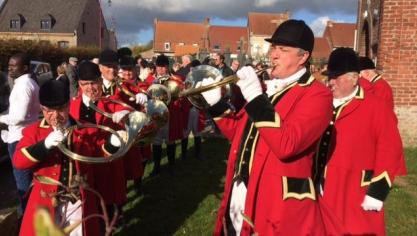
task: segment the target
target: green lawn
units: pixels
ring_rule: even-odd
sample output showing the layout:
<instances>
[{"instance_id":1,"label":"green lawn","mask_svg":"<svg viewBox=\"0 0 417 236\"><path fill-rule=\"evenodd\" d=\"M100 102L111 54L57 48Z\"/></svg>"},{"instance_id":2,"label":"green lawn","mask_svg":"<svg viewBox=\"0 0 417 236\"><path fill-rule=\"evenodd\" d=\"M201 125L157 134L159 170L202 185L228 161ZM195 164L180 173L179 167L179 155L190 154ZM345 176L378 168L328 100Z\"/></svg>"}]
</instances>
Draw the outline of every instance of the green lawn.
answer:
<instances>
[{"instance_id":1,"label":"green lawn","mask_svg":"<svg viewBox=\"0 0 417 236\"><path fill-rule=\"evenodd\" d=\"M211 138L204 141L204 160L198 160L193 157L192 138L190 142L189 157L185 160L177 159L174 176L170 176L165 165L167 161L164 157L162 172L160 176L152 178L147 177L152 169L152 164L148 165L145 170L144 191L143 196L138 196L135 190L130 186L129 201L124 208L126 224L124 228L117 231L116 236L138 235L212 235L216 213L223 191L224 175L226 171L226 159L228 154L229 144L224 138ZM409 148L405 149L408 176L397 178L385 205L387 229L388 235L416 235L417 229L417 148ZM180 156L180 144L177 148L177 156ZM9 204L15 206L15 202Z\"/></svg>"},{"instance_id":2,"label":"green lawn","mask_svg":"<svg viewBox=\"0 0 417 236\"><path fill-rule=\"evenodd\" d=\"M223 191L224 175L226 171L226 162L229 146L226 140L219 138L211 138L204 141L204 160L197 160L192 157L193 149L189 149L189 158L184 161L177 159L175 176L168 175L167 169L162 168L162 173L159 177L151 178L147 177L152 169L152 164L147 166L145 173L144 190L144 196L137 196L136 191L132 189L129 194L129 203L124 207L127 226L117 232L116 236L127 235L212 235L216 213ZM386 203L386 218L388 235L415 235L417 230L417 148L413 149L406 149L408 176L397 179L393 189ZM179 144L177 150L177 156L181 155ZM167 163L165 158L163 163Z\"/></svg>"}]
</instances>

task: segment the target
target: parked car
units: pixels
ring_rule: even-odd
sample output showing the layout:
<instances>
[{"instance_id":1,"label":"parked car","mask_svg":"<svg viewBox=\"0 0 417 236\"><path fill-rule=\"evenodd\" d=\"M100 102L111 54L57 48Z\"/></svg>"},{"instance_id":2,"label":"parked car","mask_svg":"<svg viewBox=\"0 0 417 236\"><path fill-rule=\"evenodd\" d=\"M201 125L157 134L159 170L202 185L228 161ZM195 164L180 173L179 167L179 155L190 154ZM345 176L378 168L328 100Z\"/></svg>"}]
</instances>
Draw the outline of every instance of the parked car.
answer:
<instances>
[{"instance_id":1,"label":"parked car","mask_svg":"<svg viewBox=\"0 0 417 236\"><path fill-rule=\"evenodd\" d=\"M36 76L39 86L42 86L42 84L49 80L53 79L53 73L52 73L50 64L46 62L38 61L31 61L30 64L32 73Z\"/></svg>"}]
</instances>

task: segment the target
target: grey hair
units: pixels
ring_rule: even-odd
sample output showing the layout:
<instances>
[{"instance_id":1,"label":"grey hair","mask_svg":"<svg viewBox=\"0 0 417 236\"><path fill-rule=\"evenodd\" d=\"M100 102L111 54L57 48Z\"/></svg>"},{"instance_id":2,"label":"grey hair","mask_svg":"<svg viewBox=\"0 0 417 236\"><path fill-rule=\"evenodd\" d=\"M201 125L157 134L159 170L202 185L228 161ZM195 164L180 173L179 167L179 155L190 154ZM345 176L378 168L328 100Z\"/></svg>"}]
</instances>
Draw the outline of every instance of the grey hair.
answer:
<instances>
[{"instance_id":1,"label":"grey hair","mask_svg":"<svg viewBox=\"0 0 417 236\"><path fill-rule=\"evenodd\" d=\"M302 56L303 55L306 53L307 53L307 51L301 48L297 48L299 49L297 53L298 56Z\"/></svg>"}]
</instances>

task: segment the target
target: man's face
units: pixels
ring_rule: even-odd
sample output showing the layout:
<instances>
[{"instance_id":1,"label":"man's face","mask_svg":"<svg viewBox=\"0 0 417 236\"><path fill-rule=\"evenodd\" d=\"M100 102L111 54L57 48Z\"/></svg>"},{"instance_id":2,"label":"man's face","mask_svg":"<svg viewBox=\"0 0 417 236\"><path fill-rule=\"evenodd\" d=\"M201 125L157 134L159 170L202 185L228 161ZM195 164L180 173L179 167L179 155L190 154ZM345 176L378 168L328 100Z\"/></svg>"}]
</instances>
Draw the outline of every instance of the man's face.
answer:
<instances>
[{"instance_id":1,"label":"man's face","mask_svg":"<svg viewBox=\"0 0 417 236\"><path fill-rule=\"evenodd\" d=\"M341 75L333 78L329 78L329 86L334 98L342 98L347 96L351 94L355 89L357 82L357 77L356 79L347 73Z\"/></svg>"},{"instance_id":2,"label":"man's face","mask_svg":"<svg viewBox=\"0 0 417 236\"><path fill-rule=\"evenodd\" d=\"M236 72L239 68L240 63L237 61L233 61L231 66L232 70Z\"/></svg>"},{"instance_id":3,"label":"man's face","mask_svg":"<svg viewBox=\"0 0 417 236\"><path fill-rule=\"evenodd\" d=\"M78 84L81 89L82 93L88 97L93 101L97 101L102 95L102 83L101 79L98 79L93 81L79 80Z\"/></svg>"},{"instance_id":4,"label":"man's face","mask_svg":"<svg viewBox=\"0 0 417 236\"><path fill-rule=\"evenodd\" d=\"M25 67L22 62L19 58L17 58L11 57L8 64L8 70L9 76L13 79L15 79L19 77L25 73L26 70L27 72L27 68L26 64Z\"/></svg>"},{"instance_id":5,"label":"man's face","mask_svg":"<svg viewBox=\"0 0 417 236\"><path fill-rule=\"evenodd\" d=\"M156 66L156 70L157 76L163 76L168 74L168 67L166 66Z\"/></svg>"},{"instance_id":6,"label":"man's face","mask_svg":"<svg viewBox=\"0 0 417 236\"><path fill-rule=\"evenodd\" d=\"M123 80L134 81L136 76L136 70L132 67L128 68L122 68L121 71L121 77Z\"/></svg>"},{"instance_id":7,"label":"man's face","mask_svg":"<svg viewBox=\"0 0 417 236\"><path fill-rule=\"evenodd\" d=\"M75 67L78 65L78 61L70 60L69 63L70 64Z\"/></svg>"},{"instance_id":8,"label":"man's face","mask_svg":"<svg viewBox=\"0 0 417 236\"><path fill-rule=\"evenodd\" d=\"M216 66L218 66L222 64L222 62L219 55L215 54L214 56L213 54L213 59L215 67Z\"/></svg>"},{"instance_id":9,"label":"man's face","mask_svg":"<svg viewBox=\"0 0 417 236\"><path fill-rule=\"evenodd\" d=\"M269 55L272 66L273 66L272 75L273 78L285 78L293 74L302 68L304 64L308 58L308 52L301 54L299 53L300 49L294 47L279 45L272 44L270 47Z\"/></svg>"},{"instance_id":10,"label":"man's face","mask_svg":"<svg viewBox=\"0 0 417 236\"><path fill-rule=\"evenodd\" d=\"M117 75L118 70L118 66L117 63L112 63L114 64L100 64L99 67L101 73L103 78L109 81L113 81L114 79Z\"/></svg>"},{"instance_id":11,"label":"man's face","mask_svg":"<svg viewBox=\"0 0 417 236\"><path fill-rule=\"evenodd\" d=\"M49 108L45 106L41 106L41 109L44 117L48 124L54 127L62 127L66 124L68 120L69 108L69 103L66 104L60 107L54 108Z\"/></svg>"}]
</instances>

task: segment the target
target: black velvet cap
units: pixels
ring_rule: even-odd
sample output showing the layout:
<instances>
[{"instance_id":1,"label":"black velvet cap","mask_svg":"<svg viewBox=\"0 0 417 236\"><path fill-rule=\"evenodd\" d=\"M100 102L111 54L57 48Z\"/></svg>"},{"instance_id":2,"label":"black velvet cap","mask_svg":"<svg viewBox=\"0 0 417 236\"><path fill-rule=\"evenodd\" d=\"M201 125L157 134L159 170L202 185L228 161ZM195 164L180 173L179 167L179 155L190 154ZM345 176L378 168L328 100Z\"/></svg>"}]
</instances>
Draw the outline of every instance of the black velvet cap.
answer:
<instances>
[{"instance_id":1,"label":"black velvet cap","mask_svg":"<svg viewBox=\"0 0 417 236\"><path fill-rule=\"evenodd\" d=\"M133 57L129 56L124 56L119 59L119 64L120 68L131 68L135 66L135 62Z\"/></svg>"},{"instance_id":2,"label":"black velvet cap","mask_svg":"<svg viewBox=\"0 0 417 236\"><path fill-rule=\"evenodd\" d=\"M162 54L157 57L155 62L156 66L162 67L167 66L169 66L169 61L168 57L163 54Z\"/></svg>"},{"instance_id":3,"label":"black velvet cap","mask_svg":"<svg viewBox=\"0 0 417 236\"><path fill-rule=\"evenodd\" d=\"M314 46L314 35L311 29L304 21L291 19L286 21L279 25L274 33L271 38L265 39L268 42L279 45L283 45L287 46L296 47L303 49L311 54Z\"/></svg>"},{"instance_id":4,"label":"black velvet cap","mask_svg":"<svg viewBox=\"0 0 417 236\"><path fill-rule=\"evenodd\" d=\"M119 60L118 54L114 51L110 49L104 49L100 54L99 59L99 63L103 65L119 64L118 63L118 58Z\"/></svg>"},{"instance_id":5,"label":"black velvet cap","mask_svg":"<svg viewBox=\"0 0 417 236\"><path fill-rule=\"evenodd\" d=\"M359 70L362 71L360 70L374 69L376 68L374 63L370 58L366 57L359 57Z\"/></svg>"},{"instance_id":6,"label":"black velvet cap","mask_svg":"<svg viewBox=\"0 0 417 236\"><path fill-rule=\"evenodd\" d=\"M59 107L64 105L68 103L69 101L69 88L62 82L58 80L48 80L48 81L44 83L41 87L39 91L39 96L40 104L46 107L51 108Z\"/></svg>"},{"instance_id":7,"label":"black velvet cap","mask_svg":"<svg viewBox=\"0 0 417 236\"><path fill-rule=\"evenodd\" d=\"M88 61L84 61L78 66L78 70L79 80L92 81L94 81L100 79L101 75L101 73L98 65L92 62Z\"/></svg>"},{"instance_id":8,"label":"black velvet cap","mask_svg":"<svg viewBox=\"0 0 417 236\"><path fill-rule=\"evenodd\" d=\"M327 74L329 78L333 78L349 72L358 72L359 74L359 62L358 57L354 50L350 48L341 47L336 49L330 54L328 64L327 71L326 75Z\"/></svg>"}]
</instances>

